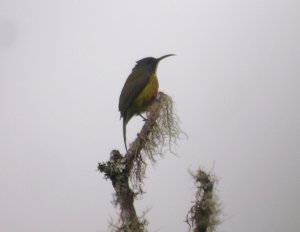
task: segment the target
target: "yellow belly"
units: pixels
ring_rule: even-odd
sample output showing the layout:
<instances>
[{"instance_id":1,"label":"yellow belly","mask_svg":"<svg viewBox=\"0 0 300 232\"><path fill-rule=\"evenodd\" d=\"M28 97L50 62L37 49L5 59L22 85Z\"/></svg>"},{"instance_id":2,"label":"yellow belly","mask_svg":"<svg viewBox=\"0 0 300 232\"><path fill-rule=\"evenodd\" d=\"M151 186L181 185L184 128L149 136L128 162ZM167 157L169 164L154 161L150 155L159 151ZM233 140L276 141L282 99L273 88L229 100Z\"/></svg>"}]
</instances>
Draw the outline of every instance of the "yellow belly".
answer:
<instances>
[{"instance_id":1,"label":"yellow belly","mask_svg":"<svg viewBox=\"0 0 300 232\"><path fill-rule=\"evenodd\" d=\"M149 81L149 82L139 95L137 97L133 103L134 108L139 112L136 113L140 113L144 111L152 104L158 93L159 84L158 81L156 74L155 74L153 75L152 75Z\"/></svg>"}]
</instances>

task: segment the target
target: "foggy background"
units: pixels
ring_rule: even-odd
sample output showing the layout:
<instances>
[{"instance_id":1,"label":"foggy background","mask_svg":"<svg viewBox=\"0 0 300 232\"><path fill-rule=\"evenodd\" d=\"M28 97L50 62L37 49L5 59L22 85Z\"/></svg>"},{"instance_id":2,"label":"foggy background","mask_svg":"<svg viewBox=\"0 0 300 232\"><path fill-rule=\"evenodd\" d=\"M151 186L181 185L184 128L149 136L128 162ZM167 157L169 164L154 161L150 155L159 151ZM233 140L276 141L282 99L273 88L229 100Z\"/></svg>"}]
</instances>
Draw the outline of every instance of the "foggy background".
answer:
<instances>
[{"instance_id":1,"label":"foggy background","mask_svg":"<svg viewBox=\"0 0 300 232\"><path fill-rule=\"evenodd\" d=\"M148 166L144 198L136 203L139 214L144 210L151 209L147 215L150 231L187 231L187 225L183 222L196 190L188 171L201 167L216 174L219 180L217 192L222 203L222 223L217 230L221 232L232 232L237 231L252 232L281 231L298 232L300 227L300 209L299 205L300 187L300 90L300 2L296 0L204 0L192 0L71 1L0 0L0 231L11 232L19 231L100 232L106 231L110 218L116 218L117 210L111 205L113 189L110 182L103 179L103 175L97 172L97 163L108 160L111 149L119 149L124 152L121 123L117 106L120 92L126 79L138 59L149 56L158 57L172 52L178 55L161 61L158 70L160 89L173 98L176 112L181 120L181 127L190 138L180 140L176 151L178 156L168 154L154 167ZM128 142L132 141L142 125L141 117L135 117L128 125Z\"/></svg>"}]
</instances>

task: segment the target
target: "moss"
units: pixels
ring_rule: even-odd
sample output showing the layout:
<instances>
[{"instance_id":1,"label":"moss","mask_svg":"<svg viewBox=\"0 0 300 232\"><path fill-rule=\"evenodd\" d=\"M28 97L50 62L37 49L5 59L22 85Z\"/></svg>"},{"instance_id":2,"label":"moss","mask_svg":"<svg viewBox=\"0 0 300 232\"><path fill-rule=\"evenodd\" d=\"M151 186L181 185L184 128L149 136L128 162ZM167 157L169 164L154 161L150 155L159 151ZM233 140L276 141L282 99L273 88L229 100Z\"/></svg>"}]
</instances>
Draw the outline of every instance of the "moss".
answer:
<instances>
[{"instance_id":1,"label":"moss","mask_svg":"<svg viewBox=\"0 0 300 232\"><path fill-rule=\"evenodd\" d=\"M220 223L219 217L220 211L220 204L217 197L214 192L214 186L217 179L211 174L207 174L204 170L199 169L196 174L191 173L195 181L197 188L196 196L192 206L188 213L186 217L186 221L191 229L195 232L211 232L215 231L216 226Z\"/></svg>"},{"instance_id":2,"label":"moss","mask_svg":"<svg viewBox=\"0 0 300 232\"><path fill-rule=\"evenodd\" d=\"M142 193L142 189L143 179L145 176L145 172L147 164L146 158L150 160L152 164L155 164L157 160L157 157L162 157L164 153L170 152L174 154L174 147L181 136L186 134L179 128L179 120L178 116L174 113L173 108L173 103L172 98L165 94L160 91L155 103L151 106L147 112L147 118L145 122L144 126L141 131L138 135L136 140L132 143L130 147L135 151L135 156L132 170L131 181L134 187L138 192ZM137 148L142 148L140 150Z\"/></svg>"}]
</instances>

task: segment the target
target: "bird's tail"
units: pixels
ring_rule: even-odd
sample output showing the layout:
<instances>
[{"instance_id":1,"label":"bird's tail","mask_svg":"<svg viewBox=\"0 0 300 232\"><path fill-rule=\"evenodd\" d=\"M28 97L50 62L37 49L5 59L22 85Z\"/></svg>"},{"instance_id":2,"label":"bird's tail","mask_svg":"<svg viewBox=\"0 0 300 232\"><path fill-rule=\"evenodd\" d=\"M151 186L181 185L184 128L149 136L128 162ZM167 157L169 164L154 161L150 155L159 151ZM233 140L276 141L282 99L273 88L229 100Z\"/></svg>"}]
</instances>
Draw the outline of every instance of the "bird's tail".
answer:
<instances>
[{"instance_id":1,"label":"bird's tail","mask_svg":"<svg viewBox=\"0 0 300 232\"><path fill-rule=\"evenodd\" d=\"M127 150L126 136L126 127L127 121L125 116L123 119L123 135L124 141L126 152L127 152L128 148Z\"/></svg>"}]
</instances>

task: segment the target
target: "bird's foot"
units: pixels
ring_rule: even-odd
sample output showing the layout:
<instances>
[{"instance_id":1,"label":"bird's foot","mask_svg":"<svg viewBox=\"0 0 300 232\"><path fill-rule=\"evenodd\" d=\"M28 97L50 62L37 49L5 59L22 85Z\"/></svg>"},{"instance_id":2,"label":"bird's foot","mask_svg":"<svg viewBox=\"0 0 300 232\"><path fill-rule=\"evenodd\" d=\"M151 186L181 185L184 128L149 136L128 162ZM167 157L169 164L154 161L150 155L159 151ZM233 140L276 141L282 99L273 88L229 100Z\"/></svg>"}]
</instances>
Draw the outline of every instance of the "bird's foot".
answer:
<instances>
[{"instance_id":1,"label":"bird's foot","mask_svg":"<svg viewBox=\"0 0 300 232\"><path fill-rule=\"evenodd\" d=\"M141 117L142 117L143 121L144 121L148 120L141 114L137 114Z\"/></svg>"}]
</instances>

